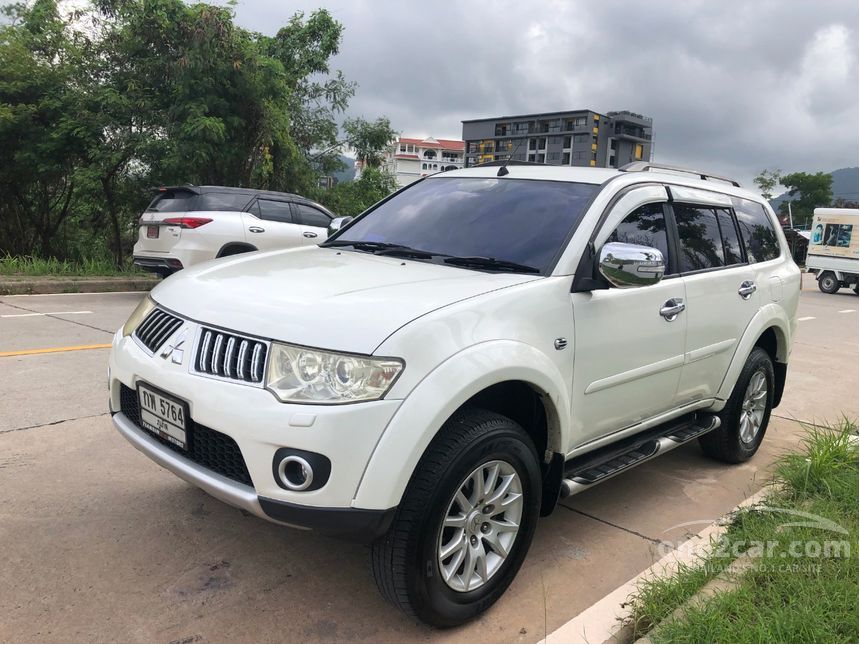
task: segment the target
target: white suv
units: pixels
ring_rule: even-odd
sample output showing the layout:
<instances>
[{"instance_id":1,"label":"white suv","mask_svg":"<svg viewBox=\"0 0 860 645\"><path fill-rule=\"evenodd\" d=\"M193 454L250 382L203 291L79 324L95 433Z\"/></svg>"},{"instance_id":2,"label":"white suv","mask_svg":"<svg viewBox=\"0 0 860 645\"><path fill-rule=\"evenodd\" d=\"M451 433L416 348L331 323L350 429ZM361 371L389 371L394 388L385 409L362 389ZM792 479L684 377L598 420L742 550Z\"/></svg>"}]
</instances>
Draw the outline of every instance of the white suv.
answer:
<instances>
[{"instance_id":1,"label":"white suv","mask_svg":"<svg viewBox=\"0 0 860 645\"><path fill-rule=\"evenodd\" d=\"M277 192L216 186L177 186L160 188L139 221L139 236L133 251L133 261L136 266L163 276L206 260L257 250L271 250L318 244L328 236L329 229L338 219L322 205L297 195Z\"/></svg>"},{"instance_id":2,"label":"white suv","mask_svg":"<svg viewBox=\"0 0 860 645\"><path fill-rule=\"evenodd\" d=\"M770 206L761 197L711 175L682 173L641 163L617 170L537 166L479 167L438 174L413 184L372 208L319 246L224 259L198 266L156 287L115 335L110 364L110 405L116 427L136 448L169 470L227 503L274 522L372 541L373 574L384 597L430 624L459 625L487 608L504 592L525 558L539 515L550 514L557 501L696 438L708 455L734 464L755 454L782 393L796 320L801 278Z\"/></svg>"}]
</instances>

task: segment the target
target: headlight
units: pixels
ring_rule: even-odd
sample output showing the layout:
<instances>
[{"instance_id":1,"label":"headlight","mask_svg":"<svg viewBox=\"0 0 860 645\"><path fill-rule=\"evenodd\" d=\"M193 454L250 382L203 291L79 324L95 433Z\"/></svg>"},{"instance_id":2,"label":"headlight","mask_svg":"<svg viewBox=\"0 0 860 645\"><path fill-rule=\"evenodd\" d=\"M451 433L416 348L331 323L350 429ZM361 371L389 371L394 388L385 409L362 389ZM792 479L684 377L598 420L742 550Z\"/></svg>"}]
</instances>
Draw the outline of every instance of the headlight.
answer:
<instances>
[{"instance_id":1,"label":"headlight","mask_svg":"<svg viewBox=\"0 0 860 645\"><path fill-rule=\"evenodd\" d=\"M331 404L376 400L383 396L403 369L402 360L388 358L382 359L361 356L338 354L272 342L265 387L283 402Z\"/></svg>"},{"instance_id":2,"label":"headlight","mask_svg":"<svg viewBox=\"0 0 860 645\"><path fill-rule=\"evenodd\" d=\"M141 301L129 317L122 330L123 336L130 336L134 331L146 317L155 307L155 303L147 296Z\"/></svg>"}]
</instances>

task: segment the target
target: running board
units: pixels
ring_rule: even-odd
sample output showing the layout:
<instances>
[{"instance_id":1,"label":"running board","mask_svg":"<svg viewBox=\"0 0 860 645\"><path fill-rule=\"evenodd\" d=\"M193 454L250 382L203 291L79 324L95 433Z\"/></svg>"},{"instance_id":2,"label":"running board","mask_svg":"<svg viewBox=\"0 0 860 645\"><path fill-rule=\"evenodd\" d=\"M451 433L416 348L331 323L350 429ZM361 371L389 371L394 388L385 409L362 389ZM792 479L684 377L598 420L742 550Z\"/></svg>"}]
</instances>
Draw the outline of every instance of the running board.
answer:
<instances>
[{"instance_id":1,"label":"running board","mask_svg":"<svg viewBox=\"0 0 860 645\"><path fill-rule=\"evenodd\" d=\"M670 451L720 427L720 418L714 415L697 413L644 432L606 447L570 460L565 466L560 495L563 498L582 492L594 485L615 476L651 459Z\"/></svg>"}]
</instances>

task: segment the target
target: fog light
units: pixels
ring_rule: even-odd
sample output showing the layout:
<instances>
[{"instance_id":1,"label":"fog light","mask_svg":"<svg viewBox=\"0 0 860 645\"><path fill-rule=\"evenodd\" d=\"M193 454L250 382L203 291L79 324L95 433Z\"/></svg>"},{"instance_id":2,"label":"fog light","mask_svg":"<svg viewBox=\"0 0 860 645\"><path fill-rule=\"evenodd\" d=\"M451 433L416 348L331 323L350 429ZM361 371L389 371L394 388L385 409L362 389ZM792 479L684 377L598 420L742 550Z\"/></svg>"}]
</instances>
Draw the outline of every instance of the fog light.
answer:
<instances>
[{"instance_id":1,"label":"fog light","mask_svg":"<svg viewBox=\"0 0 860 645\"><path fill-rule=\"evenodd\" d=\"M296 455L290 455L281 460L278 467L278 476L283 485L291 490L302 491L310 487L313 482L313 470L308 461L303 458Z\"/></svg>"}]
</instances>

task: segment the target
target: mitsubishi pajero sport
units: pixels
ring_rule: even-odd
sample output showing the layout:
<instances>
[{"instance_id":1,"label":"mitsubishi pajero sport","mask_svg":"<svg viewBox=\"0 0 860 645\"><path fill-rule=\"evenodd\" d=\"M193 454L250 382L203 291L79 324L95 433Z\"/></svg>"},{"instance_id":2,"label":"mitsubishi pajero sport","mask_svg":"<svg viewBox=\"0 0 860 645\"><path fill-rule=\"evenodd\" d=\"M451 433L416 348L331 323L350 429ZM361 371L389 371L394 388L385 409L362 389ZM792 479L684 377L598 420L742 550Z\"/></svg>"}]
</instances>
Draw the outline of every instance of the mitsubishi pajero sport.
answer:
<instances>
[{"instance_id":1,"label":"mitsubishi pajero sport","mask_svg":"<svg viewBox=\"0 0 860 645\"><path fill-rule=\"evenodd\" d=\"M694 439L713 458L734 464L752 458L765 436L771 412L781 401L796 320L801 278L771 207L760 196L720 177L638 162L618 170L522 165L486 166L441 173L415 183L377 204L318 245L225 258L197 265L158 284L115 335L110 362L110 406L118 432L154 461L221 500L269 521L372 541L372 571L385 598L434 626L458 625L488 608L508 587L526 557L539 516L550 514L557 502Z\"/></svg>"}]
</instances>

